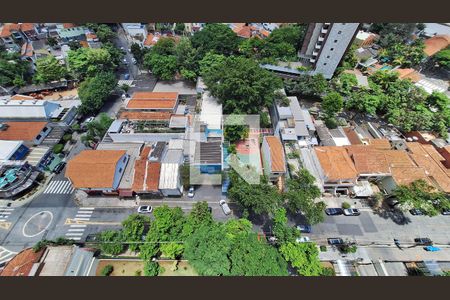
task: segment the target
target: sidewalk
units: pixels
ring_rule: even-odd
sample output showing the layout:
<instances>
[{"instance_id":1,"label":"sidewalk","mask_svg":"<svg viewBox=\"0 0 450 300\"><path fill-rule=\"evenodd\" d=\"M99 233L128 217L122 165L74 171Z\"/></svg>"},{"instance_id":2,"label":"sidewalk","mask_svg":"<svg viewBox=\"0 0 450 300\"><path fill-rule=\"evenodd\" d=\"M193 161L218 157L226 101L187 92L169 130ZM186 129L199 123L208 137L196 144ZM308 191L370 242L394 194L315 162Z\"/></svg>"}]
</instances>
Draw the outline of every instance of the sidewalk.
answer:
<instances>
[{"instance_id":1,"label":"sidewalk","mask_svg":"<svg viewBox=\"0 0 450 300\"><path fill-rule=\"evenodd\" d=\"M109 197L92 197L88 196L85 192L78 190L75 193L75 201L78 206L83 207L93 207L114 208L118 207L123 208L136 208L139 204L139 202L132 198L128 200L123 200L113 196Z\"/></svg>"}]
</instances>

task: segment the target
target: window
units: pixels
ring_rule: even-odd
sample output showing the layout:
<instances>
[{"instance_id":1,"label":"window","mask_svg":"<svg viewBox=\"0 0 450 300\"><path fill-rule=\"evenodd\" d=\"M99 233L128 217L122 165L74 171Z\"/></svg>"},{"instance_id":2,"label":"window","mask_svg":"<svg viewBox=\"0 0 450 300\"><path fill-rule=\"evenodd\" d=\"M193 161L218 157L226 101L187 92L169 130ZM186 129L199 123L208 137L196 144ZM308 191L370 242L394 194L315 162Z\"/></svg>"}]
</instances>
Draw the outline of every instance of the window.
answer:
<instances>
[{"instance_id":1,"label":"window","mask_svg":"<svg viewBox=\"0 0 450 300\"><path fill-rule=\"evenodd\" d=\"M339 40L334 40L334 43L337 43L338 41Z\"/></svg>"},{"instance_id":2,"label":"window","mask_svg":"<svg viewBox=\"0 0 450 300\"><path fill-rule=\"evenodd\" d=\"M119 168L119 173L121 173L123 169L121 168Z\"/></svg>"},{"instance_id":3,"label":"window","mask_svg":"<svg viewBox=\"0 0 450 300\"><path fill-rule=\"evenodd\" d=\"M327 57L326 55L326 58L330 58L329 54Z\"/></svg>"},{"instance_id":4,"label":"window","mask_svg":"<svg viewBox=\"0 0 450 300\"><path fill-rule=\"evenodd\" d=\"M341 34L342 32L343 31L338 31L338 34Z\"/></svg>"},{"instance_id":5,"label":"window","mask_svg":"<svg viewBox=\"0 0 450 300\"><path fill-rule=\"evenodd\" d=\"M331 48L330 51L333 51L334 49L335 48Z\"/></svg>"},{"instance_id":6,"label":"window","mask_svg":"<svg viewBox=\"0 0 450 300\"><path fill-rule=\"evenodd\" d=\"M126 162L127 158L126 155L123 160L123 162Z\"/></svg>"},{"instance_id":7,"label":"window","mask_svg":"<svg viewBox=\"0 0 450 300\"><path fill-rule=\"evenodd\" d=\"M326 63L323 64L324 66L328 64Z\"/></svg>"}]
</instances>

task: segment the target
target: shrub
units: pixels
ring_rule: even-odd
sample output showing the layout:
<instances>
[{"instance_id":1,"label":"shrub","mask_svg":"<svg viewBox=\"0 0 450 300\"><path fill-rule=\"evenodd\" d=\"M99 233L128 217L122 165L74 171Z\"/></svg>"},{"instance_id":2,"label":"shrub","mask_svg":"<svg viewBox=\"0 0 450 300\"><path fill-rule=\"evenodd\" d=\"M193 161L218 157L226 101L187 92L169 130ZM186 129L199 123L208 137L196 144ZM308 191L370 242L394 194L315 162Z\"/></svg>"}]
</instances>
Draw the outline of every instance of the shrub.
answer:
<instances>
[{"instance_id":1,"label":"shrub","mask_svg":"<svg viewBox=\"0 0 450 300\"><path fill-rule=\"evenodd\" d=\"M112 265L107 265L102 269L101 274L103 276L108 276L113 272L114 268Z\"/></svg>"},{"instance_id":2,"label":"shrub","mask_svg":"<svg viewBox=\"0 0 450 300\"><path fill-rule=\"evenodd\" d=\"M325 267L323 268L322 269L321 276L334 276L336 275L334 269L330 267Z\"/></svg>"},{"instance_id":3,"label":"shrub","mask_svg":"<svg viewBox=\"0 0 450 300\"><path fill-rule=\"evenodd\" d=\"M344 209L348 209L352 206L347 202L343 202L342 204L342 208Z\"/></svg>"},{"instance_id":4,"label":"shrub","mask_svg":"<svg viewBox=\"0 0 450 300\"><path fill-rule=\"evenodd\" d=\"M346 244L342 246L341 245L340 250L341 252L346 254L349 253L355 253L357 250L357 246L355 245L351 245L351 246L347 244Z\"/></svg>"},{"instance_id":5,"label":"shrub","mask_svg":"<svg viewBox=\"0 0 450 300\"><path fill-rule=\"evenodd\" d=\"M72 134L68 133L63 136L63 141L66 142L70 141L72 138Z\"/></svg>"},{"instance_id":6,"label":"shrub","mask_svg":"<svg viewBox=\"0 0 450 300\"><path fill-rule=\"evenodd\" d=\"M81 130L81 126L77 123L76 123L71 126L71 127L73 131L78 132Z\"/></svg>"},{"instance_id":7,"label":"shrub","mask_svg":"<svg viewBox=\"0 0 450 300\"><path fill-rule=\"evenodd\" d=\"M62 144L56 144L53 148L53 153L55 154L57 154L61 153L64 147L64 145Z\"/></svg>"},{"instance_id":8,"label":"shrub","mask_svg":"<svg viewBox=\"0 0 450 300\"><path fill-rule=\"evenodd\" d=\"M334 118L327 118L325 121L325 125L328 127L326 128L333 129L337 128L338 124L337 120Z\"/></svg>"},{"instance_id":9,"label":"shrub","mask_svg":"<svg viewBox=\"0 0 450 300\"><path fill-rule=\"evenodd\" d=\"M136 270L134 276L141 276L142 275L142 271L140 270Z\"/></svg>"},{"instance_id":10,"label":"shrub","mask_svg":"<svg viewBox=\"0 0 450 300\"><path fill-rule=\"evenodd\" d=\"M157 262L151 261L147 261L144 266L144 275L147 276L156 276L159 274L160 270L159 264Z\"/></svg>"},{"instance_id":11,"label":"shrub","mask_svg":"<svg viewBox=\"0 0 450 300\"><path fill-rule=\"evenodd\" d=\"M326 252L327 251L327 247L325 245L321 245L320 247L320 251L322 252Z\"/></svg>"}]
</instances>

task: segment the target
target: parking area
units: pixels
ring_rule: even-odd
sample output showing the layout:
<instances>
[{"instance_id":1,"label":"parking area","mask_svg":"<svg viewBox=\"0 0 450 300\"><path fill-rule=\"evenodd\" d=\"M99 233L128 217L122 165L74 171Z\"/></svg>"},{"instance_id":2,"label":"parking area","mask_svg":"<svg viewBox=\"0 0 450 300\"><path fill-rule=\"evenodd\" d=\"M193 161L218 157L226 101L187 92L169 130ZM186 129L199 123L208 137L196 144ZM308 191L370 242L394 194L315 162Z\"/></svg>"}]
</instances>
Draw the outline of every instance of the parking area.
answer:
<instances>
[{"instance_id":1,"label":"parking area","mask_svg":"<svg viewBox=\"0 0 450 300\"><path fill-rule=\"evenodd\" d=\"M359 244L363 245L392 243L394 238L398 239L404 243L412 243L415 237L427 237L433 240L434 243L442 245L450 244L450 233L448 229L449 216L438 215L434 217L420 216L413 216L408 212L402 214L403 222L398 222L394 215L386 213L376 213L368 209L364 209L359 216L325 216L325 222L312 226L311 238L318 241L323 241L330 237L339 237L355 241Z\"/></svg>"}]
</instances>

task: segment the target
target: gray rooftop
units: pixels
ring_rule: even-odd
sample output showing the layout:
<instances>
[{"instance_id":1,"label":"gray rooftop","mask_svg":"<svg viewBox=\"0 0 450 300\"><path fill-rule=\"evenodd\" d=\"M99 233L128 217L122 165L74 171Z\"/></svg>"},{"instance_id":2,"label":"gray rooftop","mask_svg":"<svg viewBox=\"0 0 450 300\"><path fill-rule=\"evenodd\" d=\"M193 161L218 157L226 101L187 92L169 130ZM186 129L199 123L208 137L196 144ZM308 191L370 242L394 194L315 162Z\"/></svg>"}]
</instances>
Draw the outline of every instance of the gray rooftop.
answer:
<instances>
[{"instance_id":1,"label":"gray rooftop","mask_svg":"<svg viewBox=\"0 0 450 300\"><path fill-rule=\"evenodd\" d=\"M76 247L74 251L70 262L65 272L64 276L89 276L89 271L93 261L95 252L92 249L80 248L78 246L74 246Z\"/></svg>"}]
</instances>

